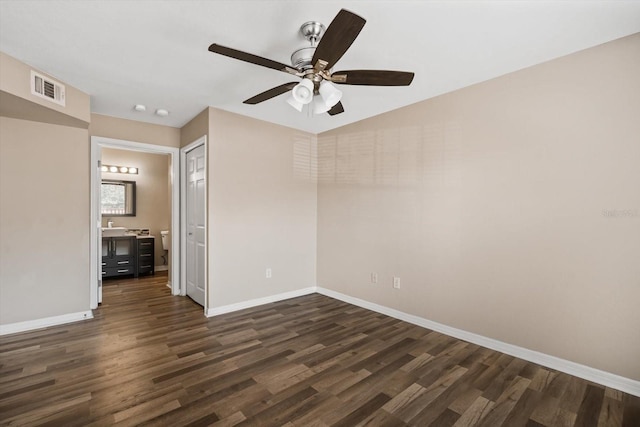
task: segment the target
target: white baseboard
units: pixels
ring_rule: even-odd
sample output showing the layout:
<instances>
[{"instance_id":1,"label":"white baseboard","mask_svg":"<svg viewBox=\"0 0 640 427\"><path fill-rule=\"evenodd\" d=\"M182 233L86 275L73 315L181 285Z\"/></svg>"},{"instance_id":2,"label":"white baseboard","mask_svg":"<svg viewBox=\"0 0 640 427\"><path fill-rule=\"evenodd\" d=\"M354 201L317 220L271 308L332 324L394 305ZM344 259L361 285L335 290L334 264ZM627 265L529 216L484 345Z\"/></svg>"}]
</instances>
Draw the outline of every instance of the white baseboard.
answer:
<instances>
[{"instance_id":1,"label":"white baseboard","mask_svg":"<svg viewBox=\"0 0 640 427\"><path fill-rule=\"evenodd\" d=\"M48 327L85 320L93 318L93 314L91 310L85 311L50 317L2 325L0 325L0 335L4 335L35 330Z\"/></svg>"},{"instance_id":2,"label":"white baseboard","mask_svg":"<svg viewBox=\"0 0 640 427\"><path fill-rule=\"evenodd\" d=\"M168 265L161 265L159 266L155 266L154 269L155 272L164 271L168 271Z\"/></svg>"},{"instance_id":3,"label":"white baseboard","mask_svg":"<svg viewBox=\"0 0 640 427\"><path fill-rule=\"evenodd\" d=\"M280 301L305 295L311 294L316 292L316 286L306 288L255 299L241 302L213 308L208 308L206 312L206 316L209 317L232 312L257 306Z\"/></svg>"},{"instance_id":4,"label":"white baseboard","mask_svg":"<svg viewBox=\"0 0 640 427\"><path fill-rule=\"evenodd\" d=\"M316 292L348 303L386 315L469 342L544 366L618 390L640 397L640 382L614 374L556 357L507 343L470 332L452 327L373 303L324 288L317 287Z\"/></svg>"}]
</instances>

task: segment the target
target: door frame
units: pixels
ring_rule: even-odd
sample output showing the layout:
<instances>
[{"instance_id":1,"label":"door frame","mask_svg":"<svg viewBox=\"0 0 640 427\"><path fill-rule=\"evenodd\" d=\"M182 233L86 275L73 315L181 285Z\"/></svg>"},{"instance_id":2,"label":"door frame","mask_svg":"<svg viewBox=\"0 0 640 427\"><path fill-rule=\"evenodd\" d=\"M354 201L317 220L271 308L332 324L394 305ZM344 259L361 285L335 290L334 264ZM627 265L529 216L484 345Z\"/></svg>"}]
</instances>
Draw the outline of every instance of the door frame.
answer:
<instances>
[{"instance_id":1,"label":"door frame","mask_svg":"<svg viewBox=\"0 0 640 427\"><path fill-rule=\"evenodd\" d=\"M90 189L91 197L90 220L91 227L90 234L90 309L98 308L98 242L101 226L101 217L98 207L99 194L97 190L100 179L97 166L102 157L102 148L108 148L157 154L165 154L170 156L171 211L171 271L170 284L172 295L183 295L181 288L185 286L181 280L180 245L180 239L172 237L180 234L180 186L178 181L180 174L179 148L97 136L91 136L90 169Z\"/></svg>"},{"instance_id":2,"label":"door frame","mask_svg":"<svg viewBox=\"0 0 640 427\"><path fill-rule=\"evenodd\" d=\"M180 233L180 263L185 267L181 269L180 281L183 285L181 288L181 295L186 296L186 228L186 196L187 192L186 185L187 181L186 160L186 154L199 146L204 146L205 164L205 180L204 184L205 202L204 206L205 212L205 242L204 255L205 259L204 272L204 287L205 291L204 312L206 316L208 309L208 247L208 225L209 221L208 212L208 186L209 172L208 151L207 136L204 135L180 149L180 193L185 196L180 198L180 229L184 231Z\"/></svg>"}]
</instances>

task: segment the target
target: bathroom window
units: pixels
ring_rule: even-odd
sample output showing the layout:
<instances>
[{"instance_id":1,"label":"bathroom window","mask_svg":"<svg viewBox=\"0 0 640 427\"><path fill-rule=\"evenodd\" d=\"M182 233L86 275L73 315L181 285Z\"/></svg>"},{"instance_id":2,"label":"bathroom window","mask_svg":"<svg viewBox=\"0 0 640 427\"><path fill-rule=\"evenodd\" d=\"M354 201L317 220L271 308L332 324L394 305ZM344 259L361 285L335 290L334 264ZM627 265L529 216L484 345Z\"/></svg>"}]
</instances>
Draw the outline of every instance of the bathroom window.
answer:
<instances>
[{"instance_id":1,"label":"bathroom window","mask_svg":"<svg viewBox=\"0 0 640 427\"><path fill-rule=\"evenodd\" d=\"M133 181L123 181L103 180L101 187L101 214L111 216L136 216L136 183Z\"/></svg>"}]
</instances>

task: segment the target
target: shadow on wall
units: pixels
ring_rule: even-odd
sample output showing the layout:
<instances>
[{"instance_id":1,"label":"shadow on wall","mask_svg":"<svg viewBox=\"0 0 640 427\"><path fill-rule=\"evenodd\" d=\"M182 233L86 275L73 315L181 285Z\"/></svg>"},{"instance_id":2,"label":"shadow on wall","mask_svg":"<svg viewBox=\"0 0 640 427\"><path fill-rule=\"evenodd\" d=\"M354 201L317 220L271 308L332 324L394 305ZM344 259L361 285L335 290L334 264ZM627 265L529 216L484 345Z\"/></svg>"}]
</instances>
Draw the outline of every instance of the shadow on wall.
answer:
<instances>
[{"instance_id":1,"label":"shadow on wall","mask_svg":"<svg viewBox=\"0 0 640 427\"><path fill-rule=\"evenodd\" d=\"M317 150L317 145L314 139L316 138L306 135L294 135L293 152L293 173L295 179L308 182L317 182L318 161Z\"/></svg>"},{"instance_id":2,"label":"shadow on wall","mask_svg":"<svg viewBox=\"0 0 640 427\"><path fill-rule=\"evenodd\" d=\"M459 184L460 178L459 161L460 151L457 145L459 129L455 124L436 124L438 125L418 126L395 129L386 129L375 132L361 132L335 136L319 137L317 150L318 182L323 183L348 184L367 186L417 187L433 185L439 187Z\"/></svg>"}]
</instances>

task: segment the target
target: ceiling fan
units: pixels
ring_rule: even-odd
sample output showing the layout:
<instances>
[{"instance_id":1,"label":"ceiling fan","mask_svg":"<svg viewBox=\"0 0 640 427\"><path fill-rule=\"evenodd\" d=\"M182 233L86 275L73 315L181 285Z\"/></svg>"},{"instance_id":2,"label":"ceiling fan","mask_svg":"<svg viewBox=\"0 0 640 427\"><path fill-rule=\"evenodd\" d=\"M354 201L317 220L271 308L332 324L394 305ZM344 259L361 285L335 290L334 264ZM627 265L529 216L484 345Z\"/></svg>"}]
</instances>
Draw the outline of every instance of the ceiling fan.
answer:
<instances>
[{"instance_id":1,"label":"ceiling fan","mask_svg":"<svg viewBox=\"0 0 640 427\"><path fill-rule=\"evenodd\" d=\"M291 56L292 66L217 44L211 44L208 50L212 52L300 77L303 81L294 81L277 86L245 100L244 104L257 104L288 92L292 92L287 102L300 112L304 106L310 103L314 114L327 113L331 116L345 112L341 101L342 93L331 83L340 84L374 86L407 86L413 81L414 73L401 71L379 70L353 70L332 72L332 68L349 48L359 34L366 22L363 18L342 8L326 29L321 23L313 21L304 23L299 30L311 45L297 50Z\"/></svg>"}]
</instances>

